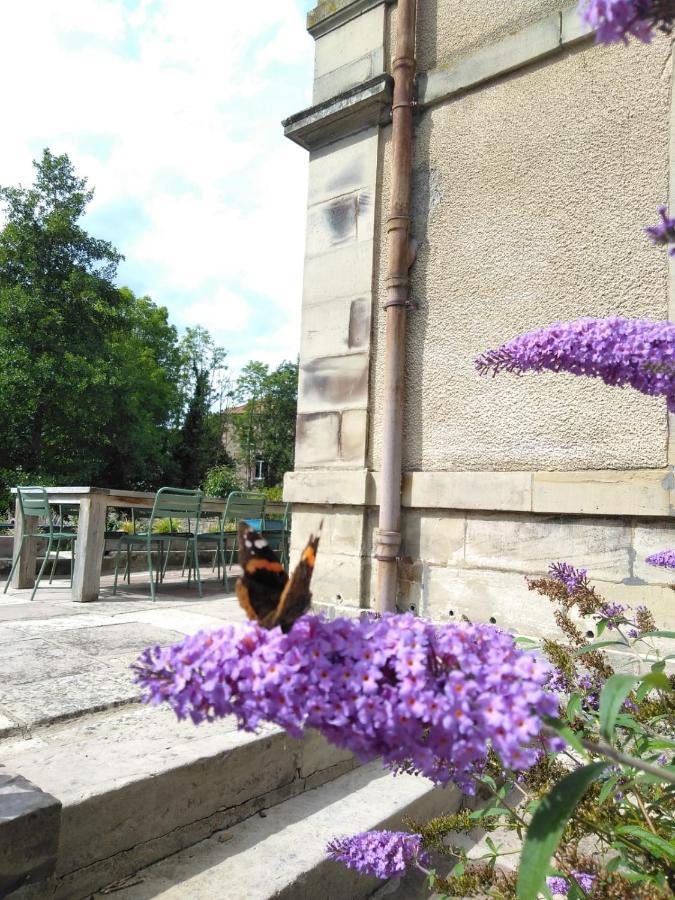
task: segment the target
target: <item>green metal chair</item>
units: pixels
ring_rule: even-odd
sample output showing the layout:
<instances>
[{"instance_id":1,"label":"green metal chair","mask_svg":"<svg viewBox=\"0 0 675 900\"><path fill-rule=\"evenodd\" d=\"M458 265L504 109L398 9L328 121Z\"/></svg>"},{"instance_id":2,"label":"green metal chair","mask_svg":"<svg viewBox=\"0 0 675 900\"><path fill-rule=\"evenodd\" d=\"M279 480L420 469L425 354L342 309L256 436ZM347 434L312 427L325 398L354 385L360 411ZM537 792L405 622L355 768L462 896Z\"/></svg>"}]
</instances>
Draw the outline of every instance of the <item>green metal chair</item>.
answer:
<instances>
[{"instance_id":1,"label":"green metal chair","mask_svg":"<svg viewBox=\"0 0 675 900\"><path fill-rule=\"evenodd\" d=\"M283 565L288 569L289 565L290 540L291 522L291 507L290 503L286 503L283 508L283 514L281 519L265 517L264 527L262 533L271 549L277 552Z\"/></svg>"},{"instance_id":2,"label":"green metal chair","mask_svg":"<svg viewBox=\"0 0 675 900\"><path fill-rule=\"evenodd\" d=\"M245 521L253 528L262 532L264 525L265 495L251 492L231 492L227 498L225 511L219 517L219 527L217 531L197 534L197 544L212 545L215 552L214 567L217 562L219 579L221 560L223 567L223 583L227 581L227 566L225 560L226 552L230 551L228 565L232 565L234 556L238 551L237 536L236 531L225 531L226 525L233 522Z\"/></svg>"},{"instance_id":3,"label":"green metal chair","mask_svg":"<svg viewBox=\"0 0 675 900\"><path fill-rule=\"evenodd\" d=\"M56 545L56 557L52 569L51 583L60 548L62 542L72 542L71 587L74 564L74 543L77 535L72 531L68 532L62 530L62 525L56 526L54 520L54 513L49 501L47 491L42 487L25 486L16 488L20 509L25 524L28 518L35 518L44 520L44 524L29 531L24 532L20 546L12 565L3 593L6 593L16 568L20 560L24 542L29 539L41 539L47 541L47 546L41 566L38 573L30 599L33 600L51 553L52 547Z\"/></svg>"},{"instance_id":4,"label":"green metal chair","mask_svg":"<svg viewBox=\"0 0 675 900\"><path fill-rule=\"evenodd\" d=\"M188 490L170 487L163 487L157 493L149 519L147 532L120 535L116 558L113 591L115 595L117 588L120 556L123 549L127 551L127 566L126 573L130 582L130 553L133 546L140 546L146 549L152 601L155 601L155 590L163 576L164 567L162 561L163 550L174 540L181 539L186 541L186 550L191 549L192 561L188 575L189 582L193 565L200 598L202 590L198 559L197 536L196 531L161 533L153 532L153 525L156 519L180 519L195 520L197 527L200 518L203 493L198 490ZM152 555L153 545L157 548L159 557L156 571L153 578Z\"/></svg>"}]
</instances>

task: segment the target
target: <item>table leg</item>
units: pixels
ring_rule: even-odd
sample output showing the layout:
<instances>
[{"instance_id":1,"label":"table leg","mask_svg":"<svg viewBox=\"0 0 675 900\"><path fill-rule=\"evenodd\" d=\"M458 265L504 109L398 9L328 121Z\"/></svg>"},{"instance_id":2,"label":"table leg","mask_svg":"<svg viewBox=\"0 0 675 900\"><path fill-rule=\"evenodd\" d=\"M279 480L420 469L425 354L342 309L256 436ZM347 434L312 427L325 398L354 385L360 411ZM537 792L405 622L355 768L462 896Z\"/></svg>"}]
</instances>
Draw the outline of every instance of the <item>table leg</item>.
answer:
<instances>
[{"instance_id":1,"label":"table leg","mask_svg":"<svg viewBox=\"0 0 675 900\"><path fill-rule=\"evenodd\" d=\"M37 546L37 539L29 538L22 542L23 535L27 532L37 531L38 519L34 517L23 518L18 497L15 508L15 517L13 551L12 559L16 559L16 555L20 553L21 557L12 577L11 587L18 589L33 588L35 581Z\"/></svg>"},{"instance_id":2,"label":"table leg","mask_svg":"<svg viewBox=\"0 0 675 900\"><path fill-rule=\"evenodd\" d=\"M104 497L89 496L81 498L75 552L75 565L72 590L72 599L76 602L89 602L97 599L99 594L101 570L105 539L106 501Z\"/></svg>"}]
</instances>

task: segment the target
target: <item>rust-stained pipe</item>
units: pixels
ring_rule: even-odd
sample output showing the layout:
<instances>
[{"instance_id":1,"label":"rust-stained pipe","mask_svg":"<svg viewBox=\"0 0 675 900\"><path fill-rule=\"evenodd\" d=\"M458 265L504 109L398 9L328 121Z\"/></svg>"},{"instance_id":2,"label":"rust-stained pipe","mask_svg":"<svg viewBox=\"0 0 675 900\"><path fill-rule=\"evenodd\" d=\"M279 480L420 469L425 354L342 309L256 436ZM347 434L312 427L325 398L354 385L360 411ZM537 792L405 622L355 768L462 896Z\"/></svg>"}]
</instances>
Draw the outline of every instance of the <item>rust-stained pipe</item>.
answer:
<instances>
[{"instance_id":1,"label":"rust-stained pipe","mask_svg":"<svg viewBox=\"0 0 675 900\"><path fill-rule=\"evenodd\" d=\"M401 544L400 525L401 505L402 441L406 320L409 295L409 271L414 256L410 233L410 194L413 128L412 111L415 69L415 46L416 0L398 0L398 15L395 56L392 66L394 81L392 116L392 172L390 214L387 220L389 263L387 278L386 323L386 336L384 368L383 430L379 517L375 556L378 561L376 599L377 612L395 611L398 562Z\"/></svg>"}]
</instances>

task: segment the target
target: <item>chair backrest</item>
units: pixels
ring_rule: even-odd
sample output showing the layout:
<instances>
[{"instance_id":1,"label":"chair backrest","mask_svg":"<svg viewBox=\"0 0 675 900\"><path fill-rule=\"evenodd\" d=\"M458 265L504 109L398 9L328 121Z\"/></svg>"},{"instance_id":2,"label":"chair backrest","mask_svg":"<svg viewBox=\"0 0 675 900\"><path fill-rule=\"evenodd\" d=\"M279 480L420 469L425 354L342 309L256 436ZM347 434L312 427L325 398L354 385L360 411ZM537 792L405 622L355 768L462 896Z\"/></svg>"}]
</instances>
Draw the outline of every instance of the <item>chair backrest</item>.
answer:
<instances>
[{"instance_id":1,"label":"chair backrest","mask_svg":"<svg viewBox=\"0 0 675 900\"><path fill-rule=\"evenodd\" d=\"M203 494L200 490L192 490L169 487L163 487L157 491L149 523L149 531L152 531L153 521L158 518L181 519L200 519Z\"/></svg>"},{"instance_id":2,"label":"chair backrest","mask_svg":"<svg viewBox=\"0 0 675 900\"><path fill-rule=\"evenodd\" d=\"M28 517L44 518L52 530L52 513L47 492L43 487L37 486L24 486L16 488L20 506L24 519Z\"/></svg>"},{"instance_id":3,"label":"chair backrest","mask_svg":"<svg viewBox=\"0 0 675 900\"><path fill-rule=\"evenodd\" d=\"M243 520L250 523L252 527L260 529L264 520L265 502L265 495L251 492L232 492L228 496L222 522Z\"/></svg>"}]
</instances>

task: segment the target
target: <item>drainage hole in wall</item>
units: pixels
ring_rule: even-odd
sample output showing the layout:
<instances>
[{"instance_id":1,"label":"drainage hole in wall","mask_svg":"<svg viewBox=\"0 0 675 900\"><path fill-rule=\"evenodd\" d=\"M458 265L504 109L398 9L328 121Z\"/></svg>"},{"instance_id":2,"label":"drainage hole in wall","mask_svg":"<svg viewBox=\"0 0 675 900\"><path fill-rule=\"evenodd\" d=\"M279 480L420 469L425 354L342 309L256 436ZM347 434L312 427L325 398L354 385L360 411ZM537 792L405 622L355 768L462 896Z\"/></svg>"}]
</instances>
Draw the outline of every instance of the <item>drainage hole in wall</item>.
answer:
<instances>
[{"instance_id":1,"label":"drainage hole in wall","mask_svg":"<svg viewBox=\"0 0 675 900\"><path fill-rule=\"evenodd\" d=\"M586 637L590 639L594 638L595 636L594 632L592 630L588 630L586 633Z\"/></svg>"},{"instance_id":2,"label":"drainage hole in wall","mask_svg":"<svg viewBox=\"0 0 675 900\"><path fill-rule=\"evenodd\" d=\"M336 593L336 599L337 601L341 601L342 599L342 595L338 593L337 595Z\"/></svg>"},{"instance_id":3,"label":"drainage hole in wall","mask_svg":"<svg viewBox=\"0 0 675 900\"><path fill-rule=\"evenodd\" d=\"M489 620L490 623L494 625L495 623L496 625L496 618L494 617L490 617Z\"/></svg>"},{"instance_id":4,"label":"drainage hole in wall","mask_svg":"<svg viewBox=\"0 0 675 900\"><path fill-rule=\"evenodd\" d=\"M450 609L448 613L449 617L453 617L454 615L454 611Z\"/></svg>"},{"instance_id":5,"label":"drainage hole in wall","mask_svg":"<svg viewBox=\"0 0 675 900\"><path fill-rule=\"evenodd\" d=\"M409 609L411 610L409 611L415 612L416 610L416 608L414 604L410 604Z\"/></svg>"}]
</instances>

